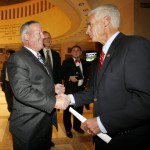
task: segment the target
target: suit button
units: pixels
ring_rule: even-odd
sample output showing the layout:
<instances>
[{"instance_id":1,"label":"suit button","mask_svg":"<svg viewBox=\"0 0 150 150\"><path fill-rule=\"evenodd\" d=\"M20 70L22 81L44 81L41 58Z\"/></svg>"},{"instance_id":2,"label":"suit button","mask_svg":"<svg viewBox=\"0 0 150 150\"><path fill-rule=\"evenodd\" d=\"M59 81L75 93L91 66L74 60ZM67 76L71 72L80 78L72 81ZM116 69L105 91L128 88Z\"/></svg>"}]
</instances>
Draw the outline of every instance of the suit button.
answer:
<instances>
[{"instance_id":1,"label":"suit button","mask_svg":"<svg viewBox=\"0 0 150 150\"><path fill-rule=\"evenodd\" d=\"M94 98L94 102L97 102L97 98Z\"/></svg>"}]
</instances>

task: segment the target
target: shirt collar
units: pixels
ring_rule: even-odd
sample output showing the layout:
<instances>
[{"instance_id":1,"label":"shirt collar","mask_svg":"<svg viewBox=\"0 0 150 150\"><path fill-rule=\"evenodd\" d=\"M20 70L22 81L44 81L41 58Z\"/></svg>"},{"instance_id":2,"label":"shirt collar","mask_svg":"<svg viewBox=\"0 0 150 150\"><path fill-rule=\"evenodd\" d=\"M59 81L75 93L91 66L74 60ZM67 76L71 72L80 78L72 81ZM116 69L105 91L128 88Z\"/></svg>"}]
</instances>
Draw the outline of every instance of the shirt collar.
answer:
<instances>
[{"instance_id":1,"label":"shirt collar","mask_svg":"<svg viewBox=\"0 0 150 150\"><path fill-rule=\"evenodd\" d=\"M48 50L50 51L52 49L49 48L47 49L45 48L42 49L46 52Z\"/></svg>"},{"instance_id":2,"label":"shirt collar","mask_svg":"<svg viewBox=\"0 0 150 150\"><path fill-rule=\"evenodd\" d=\"M105 55L105 57L107 53L110 47L110 46L114 40L120 32L119 31L117 32L110 37L109 39L102 48L103 52L104 50Z\"/></svg>"},{"instance_id":3,"label":"shirt collar","mask_svg":"<svg viewBox=\"0 0 150 150\"><path fill-rule=\"evenodd\" d=\"M72 57L75 62L76 58ZM79 57L78 59L80 59Z\"/></svg>"},{"instance_id":4,"label":"shirt collar","mask_svg":"<svg viewBox=\"0 0 150 150\"><path fill-rule=\"evenodd\" d=\"M30 51L33 55L37 57L37 53L39 53L35 51L30 48L29 48L25 46L24 46L26 49Z\"/></svg>"}]
</instances>

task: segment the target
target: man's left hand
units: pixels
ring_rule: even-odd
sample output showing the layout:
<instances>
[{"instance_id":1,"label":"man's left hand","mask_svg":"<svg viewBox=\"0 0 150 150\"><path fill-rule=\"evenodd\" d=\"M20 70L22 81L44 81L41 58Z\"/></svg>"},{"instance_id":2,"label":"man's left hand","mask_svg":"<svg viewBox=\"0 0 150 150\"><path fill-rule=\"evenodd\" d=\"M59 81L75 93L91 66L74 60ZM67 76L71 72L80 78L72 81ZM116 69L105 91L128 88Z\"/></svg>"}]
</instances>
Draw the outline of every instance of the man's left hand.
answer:
<instances>
[{"instance_id":1,"label":"man's left hand","mask_svg":"<svg viewBox=\"0 0 150 150\"><path fill-rule=\"evenodd\" d=\"M90 134L95 135L96 135L100 133L100 129L97 122L97 118L96 117L94 118L88 119L83 123L82 124L83 129Z\"/></svg>"}]
</instances>

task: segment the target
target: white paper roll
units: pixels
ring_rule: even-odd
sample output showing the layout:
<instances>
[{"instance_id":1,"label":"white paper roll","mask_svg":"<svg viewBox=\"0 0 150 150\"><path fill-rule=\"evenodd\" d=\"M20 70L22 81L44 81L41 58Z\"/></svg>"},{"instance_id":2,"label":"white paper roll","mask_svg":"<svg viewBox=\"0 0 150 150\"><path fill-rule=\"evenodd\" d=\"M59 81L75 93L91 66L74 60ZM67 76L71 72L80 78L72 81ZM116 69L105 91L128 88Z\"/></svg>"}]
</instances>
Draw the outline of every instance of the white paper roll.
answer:
<instances>
[{"instance_id":1,"label":"white paper roll","mask_svg":"<svg viewBox=\"0 0 150 150\"><path fill-rule=\"evenodd\" d=\"M82 123L86 121L87 119L81 115L71 107L69 108L69 112L71 112L76 118L82 122ZM102 133L100 133L96 135L101 138L101 139L107 143L109 143L112 138L106 134Z\"/></svg>"}]
</instances>

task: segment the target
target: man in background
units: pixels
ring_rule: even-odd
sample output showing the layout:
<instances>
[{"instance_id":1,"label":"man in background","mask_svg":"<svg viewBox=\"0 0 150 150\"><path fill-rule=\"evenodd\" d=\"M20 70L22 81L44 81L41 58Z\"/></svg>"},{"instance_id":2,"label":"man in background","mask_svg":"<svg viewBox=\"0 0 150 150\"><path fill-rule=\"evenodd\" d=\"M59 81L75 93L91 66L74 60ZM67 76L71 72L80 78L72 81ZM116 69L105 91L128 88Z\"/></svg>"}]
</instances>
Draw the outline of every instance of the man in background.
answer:
<instances>
[{"instance_id":1,"label":"man in background","mask_svg":"<svg viewBox=\"0 0 150 150\"><path fill-rule=\"evenodd\" d=\"M72 57L67 59L63 61L62 66L62 77L64 81L64 85L66 90L65 93L68 94L72 93L76 93L80 91L83 91L85 88L86 83L87 79L87 69L86 62L85 60L80 58L82 53L82 51L80 47L76 45L72 47L71 51L71 55ZM63 119L66 132L66 135L70 138L74 137L73 136L71 130L72 126L71 119L71 115L69 111L69 109L68 107L65 111L64 109ZM81 124L81 122L75 117L73 117L73 129L78 132L82 134L85 132L80 128ZM82 106L74 108L81 114L83 114L83 106Z\"/></svg>"},{"instance_id":2,"label":"man in background","mask_svg":"<svg viewBox=\"0 0 150 150\"><path fill-rule=\"evenodd\" d=\"M40 50L40 53L41 55L44 59L47 64L48 64L52 71L53 76L54 84L61 83L62 83L61 78L61 59L59 53L55 51L50 48L51 44L51 36L49 32L45 31L43 31L44 38L43 40L43 44L44 46L42 50Z\"/></svg>"},{"instance_id":3,"label":"man in background","mask_svg":"<svg viewBox=\"0 0 150 150\"><path fill-rule=\"evenodd\" d=\"M10 116L11 116L11 114L13 110L13 94L12 90L10 86L10 83L8 78L7 65L7 61L10 56L14 53L15 53L15 51L10 49L9 48L6 52L6 59L4 63L3 62L3 67L1 71L2 83L2 90L5 94L5 96L7 104L8 111L10 112ZM8 120L10 120L10 118L9 116Z\"/></svg>"}]
</instances>

